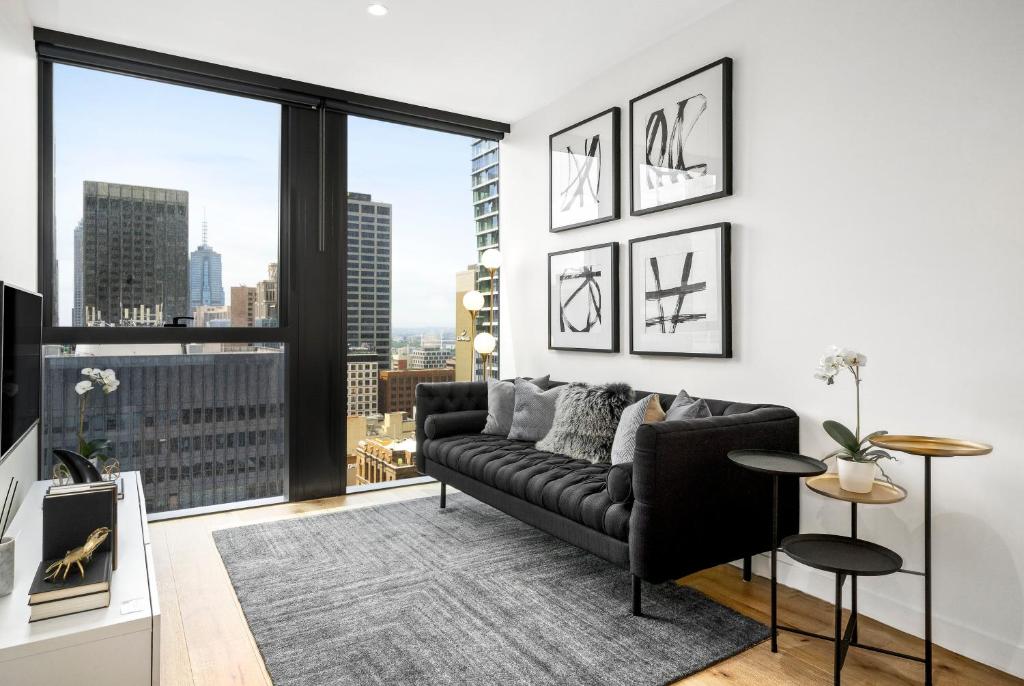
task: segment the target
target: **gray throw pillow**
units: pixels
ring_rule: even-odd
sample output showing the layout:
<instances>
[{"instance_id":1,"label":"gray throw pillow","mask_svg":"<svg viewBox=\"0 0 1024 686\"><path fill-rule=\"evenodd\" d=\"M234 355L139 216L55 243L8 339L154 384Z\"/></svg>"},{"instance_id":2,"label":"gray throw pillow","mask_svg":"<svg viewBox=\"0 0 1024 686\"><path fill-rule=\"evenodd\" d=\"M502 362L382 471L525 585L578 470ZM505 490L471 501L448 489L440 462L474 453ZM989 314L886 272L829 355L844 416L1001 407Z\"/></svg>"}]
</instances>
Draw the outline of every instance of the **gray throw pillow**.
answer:
<instances>
[{"instance_id":1,"label":"gray throw pillow","mask_svg":"<svg viewBox=\"0 0 1024 686\"><path fill-rule=\"evenodd\" d=\"M573 382L558 398L554 420L550 431L537 445L537 449L561 454L595 463L606 463L611 460L612 448L617 428L624 410L632 403L632 390L625 384L591 385Z\"/></svg>"},{"instance_id":2,"label":"gray throw pillow","mask_svg":"<svg viewBox=\"0 0 1024 686\"><path fill-rule=\"evenodd\" d=\"M693 418L698 418L711 417L712 414L705 400L690 397L686 391L682 389L667 411L665 421L670 421Z\"/></svg>"},{"instance_id":3,"label":"gray throw pillow","mask_svg":"<svg viewBox=\"0 0 1024 686\"><path fill-rule=\"evenodd\" d=\"M513 381L504 381L488 380L487 384L488 392L488 414L485 426L481 433L502 436L508 436L512 423L515 404L515 385ZM546 388L549 382L549 376L538 377L529 382L540 388Z\"/></svg>"},{"instance_id":4,"label":"gray throw pillow","mask_svg":"<svg viewBox=\"0 0 1024 686\"><path fill-rule=\"evenodd\" d=\"M664 421L666 414L661 405L659 395L651 394L627 407L623 412L614 436L611 452L611 464L617 464L633 461L635 451L637 431L642 424Z\"/></svg>"},{"instance_id":5,"label":"gray throw pillow","mask_svg":"<svg viewBox=\"0 0 1024 686\"><path fill-rule=\"evenodd\" d=\"M542 390L532 383L523 379L516 379L514 388L515 392L514 412L511 427L508 433L509 440L537 441L544 437L551 428L555 413L556 401L568 386L560 386L547 390Z\"/></svg>"}]
</instances>

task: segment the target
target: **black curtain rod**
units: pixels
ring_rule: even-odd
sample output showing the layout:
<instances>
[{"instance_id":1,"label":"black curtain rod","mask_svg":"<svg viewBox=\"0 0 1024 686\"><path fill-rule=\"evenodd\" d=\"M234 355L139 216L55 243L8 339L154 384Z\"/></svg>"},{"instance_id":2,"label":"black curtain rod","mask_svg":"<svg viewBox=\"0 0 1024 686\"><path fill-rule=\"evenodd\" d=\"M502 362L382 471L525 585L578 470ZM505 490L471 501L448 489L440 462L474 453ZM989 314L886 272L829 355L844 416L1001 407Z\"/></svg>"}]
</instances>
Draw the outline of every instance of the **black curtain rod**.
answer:
<instances>
[{"instance_id":1,"label":"black curtain rod","mask_svg":"<svg viewBox=\"0 0 1024 686\"><path fill-rule=\"evenodd\" d=\"M368 117L477 137L498 140L510 131L510 126L505 123L307 83L260 73L113 43L37 27L34 32L37 53L43 60L88 67L295 105L315 107L325 104L332 109Z\"/></svg>"}]
</instances>

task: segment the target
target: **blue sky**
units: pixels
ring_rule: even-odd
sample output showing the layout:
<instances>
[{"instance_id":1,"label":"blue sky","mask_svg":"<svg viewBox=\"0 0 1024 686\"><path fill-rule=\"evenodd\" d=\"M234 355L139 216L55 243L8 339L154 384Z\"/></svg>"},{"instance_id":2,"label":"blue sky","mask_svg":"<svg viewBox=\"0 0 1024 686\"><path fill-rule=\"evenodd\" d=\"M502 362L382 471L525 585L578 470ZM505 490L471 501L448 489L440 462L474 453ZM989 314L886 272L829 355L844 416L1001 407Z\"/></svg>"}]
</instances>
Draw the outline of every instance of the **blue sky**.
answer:
<instances>
[{"instance_id":1,"label":"blue sky","mask_svg":"<svg viewBox=\"0 0 1024 686\"><path fill-rule=\"evenodd\" d=\"M200 244L203 213L207 213L210 245L223 255L224 289L265 279L267 264L277 260L280 126L279 105L62 65L54 66L55 208L61 325L70 323L73 300L73 231L82 214L82 181L93 180L189 190L190 251ZM349 121L349 189L393 204L393 327L454 326L454 273L475 260L470 183L470 138L352 117Z\"/></svg>"}]
</instances>

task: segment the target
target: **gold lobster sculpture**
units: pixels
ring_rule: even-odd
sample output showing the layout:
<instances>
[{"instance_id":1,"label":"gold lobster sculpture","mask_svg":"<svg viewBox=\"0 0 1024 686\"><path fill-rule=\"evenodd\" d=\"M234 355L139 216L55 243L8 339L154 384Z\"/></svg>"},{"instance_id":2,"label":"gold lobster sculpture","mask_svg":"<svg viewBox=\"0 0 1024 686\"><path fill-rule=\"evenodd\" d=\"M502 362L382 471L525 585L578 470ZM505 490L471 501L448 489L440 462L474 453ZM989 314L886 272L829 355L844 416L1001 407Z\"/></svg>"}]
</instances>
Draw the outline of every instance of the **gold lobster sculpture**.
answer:
<instances>
[{"instance_id":1,"label":"gold lobster sculpture","mask_svg":"<svg viewBox=\"0 0 1024 686\"><path fill-rule=\"evenodd\" d=\"M63 569L61 580L66 579L69 572L73 565L77 565L82 577L86 576L83 563L88 564L94 552L107 538L112 530L106 527L101 527L94 530L88 537L84 544L67 552L63 558L51 564L44 572L48 575L43 578L48 581L55 581Z\"/></svg>"}]
</instances>

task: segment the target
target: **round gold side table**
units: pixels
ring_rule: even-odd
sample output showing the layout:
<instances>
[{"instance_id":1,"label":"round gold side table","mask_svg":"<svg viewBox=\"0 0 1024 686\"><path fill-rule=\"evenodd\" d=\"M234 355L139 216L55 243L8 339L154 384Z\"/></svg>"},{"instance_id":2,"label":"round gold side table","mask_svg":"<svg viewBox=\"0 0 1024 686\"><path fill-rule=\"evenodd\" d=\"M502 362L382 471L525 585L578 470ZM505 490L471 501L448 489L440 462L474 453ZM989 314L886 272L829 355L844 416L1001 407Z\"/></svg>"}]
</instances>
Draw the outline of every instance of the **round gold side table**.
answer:
<instances>
[{"instance_id":1,"label":"round gold side table","mask_svg":"<svg viewBox=\"0 0 1024 686\"><path fill-rule=\"evenodd\" d=\"M924 536L925 540L924 571L915 573L924 577L925 591L925 655L923 661L925 665L925 685L932 686L932 618L931 525L931 457L960 457L985 455L992 452L992 446L978 442L956 439L924 436L883 434L869 440L872 444L882 449L922 456L924 460Z\"/></svg>"}]
</instances>

